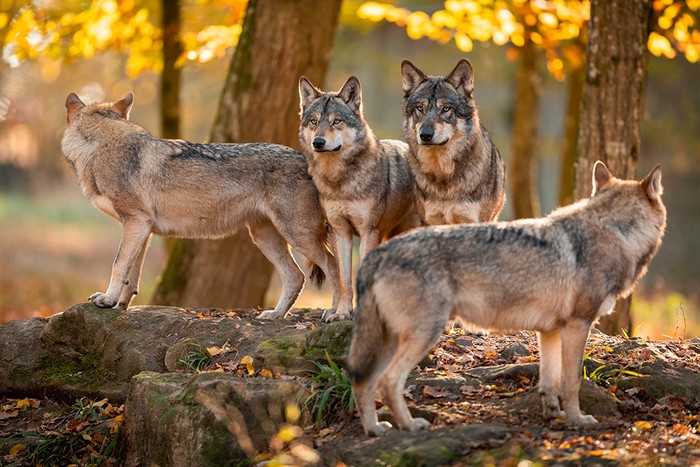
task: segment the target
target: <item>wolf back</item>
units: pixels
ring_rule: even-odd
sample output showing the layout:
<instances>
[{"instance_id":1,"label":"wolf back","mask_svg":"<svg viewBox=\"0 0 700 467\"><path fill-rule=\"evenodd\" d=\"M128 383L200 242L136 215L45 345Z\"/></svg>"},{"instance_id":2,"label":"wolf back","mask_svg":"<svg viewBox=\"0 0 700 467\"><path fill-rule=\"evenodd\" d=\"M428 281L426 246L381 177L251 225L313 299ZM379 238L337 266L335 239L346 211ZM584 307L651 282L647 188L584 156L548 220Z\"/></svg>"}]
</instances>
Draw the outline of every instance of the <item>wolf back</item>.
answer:
<instances>
[{"instance_id":1,"label":"wolf back","mask_svg":"<svg viewBox=\"0 0 700 467\"><path fill-rule=\"evenodd\" d=\"M617 298L627 296L642 275L661 244L666 222L666 211L662 202L661 172L658 166L641 182L617 180L600 161L594 168L593 197L554 211L545 218L486 224L432 227L411 232L381 245L367 256L357 275L357 307L348 362L361 419L368 434L382 434L389 426L378 423L374 407L374 393L379 388L390 406L400 428L410 430L426 428L429 423L421 419L413 419L408 412L401 392L408 373L436 342L449 318L487 329L537 331L540 344L540 389L545 417L566 417L574 424L593 423L595 419L580 412L578 397L582 356L590 326L599 317L611 311Z\"/></svg>"},{"instance_id":2,"label":"wolf back","mask_svg":"<svg viewBox=\"0 0 700 467\"><path fill-rule=\"evenodd\" d=\"M431 225L490 221L495 220L501 211L505 202L505 168L501 157L488 132L481 123L473 95L474 87L473 71L469 60L462 59L448 76L427 76L406 59L401 66L403 88L405 95L403 101L403 129L405 138L410 148L408 159L417 182L419 210L426 224Z\"/></svg>"},{"instance_id":3,"label":"wolf back","mask_svg":"<svg viewBox=\"0 0 700 467\"><path fill-rule=\"evenodd\" d=\"M135 293L145 250L151 233L193 238L218 238L230 235L246 224L254 241L282 275L284 285L282 296L274 312L262 317L281 317L286 313L303 286L304 277L288 250L287 244L294 246L312 263L315 277L328 276L337 288L335 260L327 247L327 227L321 211L318 193L308 173L305 156L282 145L259 143L233 144L207 144L157 138L127 119L134 96L130 92L123 100L111 103L85 105L75 94L69 95L66 104L69 125L64 134L62 148L78 179L84 193L98 209L123 223L124 232L107 293L95 293L90 300L99 306L125 309Z\"/></svg>"}]
</instances>

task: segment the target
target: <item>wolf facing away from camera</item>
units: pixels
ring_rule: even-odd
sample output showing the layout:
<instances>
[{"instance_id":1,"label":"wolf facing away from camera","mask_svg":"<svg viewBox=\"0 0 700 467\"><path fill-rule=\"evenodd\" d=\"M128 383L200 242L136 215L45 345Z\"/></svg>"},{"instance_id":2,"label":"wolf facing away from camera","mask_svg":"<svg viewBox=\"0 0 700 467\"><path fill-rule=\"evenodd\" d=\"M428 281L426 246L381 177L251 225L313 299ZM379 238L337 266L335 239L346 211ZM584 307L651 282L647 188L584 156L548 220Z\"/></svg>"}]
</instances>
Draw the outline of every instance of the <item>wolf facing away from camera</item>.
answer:
<instances>
[{"instance_id":1,"label":"wolf facing away from camera","mask_svg":"<svg viewBox=\"0 0 700 467\"><path fill-rule=\"evenodd\" d=\"M358 79L352 75L338 92L322 92L304 77L299 80L301 111L300 140L308 161L309 171L319 191L321 203L333 234L340 281L339 299L336 313L323 318L329 321L350 318L352 309L352 240L356 233L360 238L360 260L382 241L421 224L415 208L415 189L414 180L405 157L408 147L404 142L393 140L378 140L363 116L362 90Z\"/></svg>"},{"instance_id":2,"label":"wolf facing away from camera","mask_svg":"<svg viewBox=\"0 0 700 467\"><path fill-rule=\"evenodd\" d=\"M583 425L597 422L592 416L581 413L578 396L583 353L590 327L599 317L611 312L617 298L628 296L660 246L666 223L666 210L662 201L661 169L658 165L641 181L616 179L600 160L593 167L593 188L591 197L557 209L544 218L419 229L391 240L369 252L357 275L357 305L348 362L356 402L365 431L370 435L380 435L392 426L386 422L378 423L374 394L379 388L400 429L413 431L428 428L429 422L421 418L411 418L402 391L408 374L438 340L448 320L457 319L471 325L496 330L533 330L537 332L540 349L540 390L545 418L566 417L571 424Z\"/></svg>"},{"instance_id":3,"label":"wolf facing away from camera","mask_svg":"<svg viewBox=\"0 0 700 467\"><path fill-rule=\"evenodd\" d=\"M123 225L123 234L113 266L107 291L94 293L88 300L99 307L125 310L137 292L140 273L151 234L192 238L222 238L246 225L252 239L281 275L283 286L282 294L274 310L263 312L259 317L271 319L284 317L303 288L305 276L290 253L290 244L310 262L312 278L320 282L327 275L334 289L334 305L337 300L338 280L335 259L327 246L327 224L321 210L318 192L309 175L304 155L285 146L262 143L227 144L206 144L158 138L128 119L133 100L133 93L114 103L85 104L72 92L66 99L67 127L62 138L62 150L77 177L83 192L97 209L118 220Z\"/></svg>"},{"instance_id":4,"label":"wolf facing away from camera","mask_svg":"<svg viewBox=\"0 0 700 467\"><path fill-rule=\"evenodd\" d=\"M504 206L506 178L504 163L486 128L481 124L474 96L474 73L470 62L462 58L448 76L427 76L409 61L404 59L401 66L403 93L403 132L410 149L408 157L417 185L417 206L424 224L435 225L482 222L495 220Z\"/></svg>"}]
</instances>

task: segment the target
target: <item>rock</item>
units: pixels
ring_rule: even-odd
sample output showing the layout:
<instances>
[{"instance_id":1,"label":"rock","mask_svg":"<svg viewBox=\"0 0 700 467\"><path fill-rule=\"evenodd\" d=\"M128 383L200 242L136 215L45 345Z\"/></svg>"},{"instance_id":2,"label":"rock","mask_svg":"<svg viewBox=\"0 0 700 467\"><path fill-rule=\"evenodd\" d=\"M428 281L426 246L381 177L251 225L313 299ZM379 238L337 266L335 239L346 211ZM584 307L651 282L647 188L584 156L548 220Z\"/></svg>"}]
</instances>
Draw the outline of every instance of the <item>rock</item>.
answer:
<instances>
[{"instance_id":1,"label":"rock","mask_svg":"<svg viewBox=\"0 0 700 467\"><path fill-rule=\"evenodd\" d=\"M342 361L347 350L351 326L350 321L321 326L309 333L303 315L275 321L263 321L245 316L204 318L180 308L148 306L130 308L126 311L98 308L90 304L78 304L48 319L17 320L0 326L0 392L40 396L48 394L61 398L88 397L106 397L115 402L123 402L126 397L131 377L143 371L163 372L183 370L179 362L191 344L207 347L229 344L235 351L216 359L220 363L228 359L240 360L244 355L253 355L265 340L283 342L275 351L261 352L260 360L255 362L255 368L263 368L276 362L276 367L300 373L314 365L305 359L325 360L325 349L334 361Z\"/></svg>"},{"instance_id":2,"label":"rock","mask_svg":"<svg viewBox=\"0 0 700 467\"><path fill-rule=\"evenodd\" d=\"M530 350L521 343L516 343L511 345L500 353L502 357L508 359L512 359L519 356L527 356L531 354Z\"/></svg>"},{"instance_id":3,"label":"rock","mask_svg":"<svg viewBox=\"0 0 700 467\"><path fill-rule=\"evenodd\" d=\"M538 377L539 373L539 363L527 363L523 364L509 364L474 368L466 373L480 380L484 383L490 383L501 380L517 380L521 375L531 379Z\"/></svg>"},{"instance_id":4,"label":"rock","mask_svg":"<svg viewBox=\"0 0 700 467\"><path fill-rule=\"evenodd\" d=\"M662 360L655 360L649 362L645 362L634 371L644 376L622 376L615 381L621 390L628 390L634 388L643 388L649 397L658 400L668 395L690 400L700 400L700 374L682 367L672 365Z\"/></svg>"},{"instance_id":5,"label":"rock","mask_svg":"<svg viewBox=\"0 0 700 467\"><path fill-rule=\"evenodd\" d=\"M436 429L415 433L393 431L379 438L366 439L360 443L340 443L323 446L319 449L324 465L335 465L340 462L350 465L381 465L428 466L449 465L475 447L492 447L500 445L509 439L515 431L502 425L492 424L473 424L450 429Z\"/></svg>"},{"instance_id":6,"label":"rock","mask_svg":"<svg viewBox=\"0 0 700 467\"><path fill-rule=\"evenodd\" d=\"M287 406L296 407L296 401L304 398L304 388L297 383L274 379L246 378L220 373L201 373L196 375L144 372L135 376L132 380L125 408L121 439L117 449L121 454L121 462L126 466L155 465L186 466L205 466L239 465L242 460L253 458L259 453L268 450L270 441L284 424L298 420L286 420Z\"/></svg>"}]
</instances>

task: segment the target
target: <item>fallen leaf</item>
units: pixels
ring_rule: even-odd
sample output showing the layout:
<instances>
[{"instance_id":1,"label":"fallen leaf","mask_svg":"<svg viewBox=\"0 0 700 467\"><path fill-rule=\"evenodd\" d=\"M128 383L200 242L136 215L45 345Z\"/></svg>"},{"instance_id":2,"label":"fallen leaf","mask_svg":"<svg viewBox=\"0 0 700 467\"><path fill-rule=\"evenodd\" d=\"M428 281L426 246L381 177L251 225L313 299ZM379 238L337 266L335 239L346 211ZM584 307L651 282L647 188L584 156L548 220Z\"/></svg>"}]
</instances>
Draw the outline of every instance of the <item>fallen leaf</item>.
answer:
<instances>
[{"instance_id":1,"label":"fallen leaf","mask_svg":"<svg viewBox=\"0 0 700 467\"><path fill-rule=\"evenodd\" d=\"M260 372L260 376L267 377L273 377L273 375L271 371L267 369L262 369Z\"/></svg>"},{"instance_id":2,"label":"fallen leaf","mask_svg":"<svg viewBox=\"0 0 700 467\"><path fill-rule=\"evenodd\" d=\"M23 398L25 399L18 400L16 403L16 407L19 409L26 407L30 407L31 404L30 403L28 398Z\"/></svg>"},{"instance_id":3,"label":"fallen leaf","mask_svg":"<svg viewBox=\"0 0 700 467\"><path fill-rule=\"evenodd\" d=\"M224 350L222 347L214 346L210 347L207 347L206 349L209 354L213 357L222 353Z\"/></svg>"},{"instance_id":4,"label":"fallen leaf","mask_svg":"<svg viewBox=\"0 0 700 467\"><path fill-rule=\"evenodd\" d=\"M19 412L18 410L9 410L11 411L6 411L0 412L0 420L17 417Z\"/></svg>"},{"instance_id":5,"label":"fallen leaf","mask_svg":"<svg viewBox=\"0 0 700 467\"><path fill-rule=\"evenodd\" d=\"M635 428L636 428L640 430L648 429L652 427L651 423L646 421L638 421L634 423Z\"/></svg>"},{"instance_id":6,"label":"fallen leaf","mask_svg":"<svg viewBox=\"0 0 700 467\"><path fill-rule=\"evenodd\" d=\"M422 396L428 398L441 398L445 397L445 388L441 387L429 386L424 386L423 389Z\"/></svg>"},{"instance_id":7,"label":"fallen leaf","mask_svg":"<svg viewBox=\"0 0 700 467\"><path fill-rule=\"evenodd\" d=\"M10 449L9 454L12 456L16 456L23 451L27 449L27 445L20 443L13 445Z\"/></svg>"}]
</instances>

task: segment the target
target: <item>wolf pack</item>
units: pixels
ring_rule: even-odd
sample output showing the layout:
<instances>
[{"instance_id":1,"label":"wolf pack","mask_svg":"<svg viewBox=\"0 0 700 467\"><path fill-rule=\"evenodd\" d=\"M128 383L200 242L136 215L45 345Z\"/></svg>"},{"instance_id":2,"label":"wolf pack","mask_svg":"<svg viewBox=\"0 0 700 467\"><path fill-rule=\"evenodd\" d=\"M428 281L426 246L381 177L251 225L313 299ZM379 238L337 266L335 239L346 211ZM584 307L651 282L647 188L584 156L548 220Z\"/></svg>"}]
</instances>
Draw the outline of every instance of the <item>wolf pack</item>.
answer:
<instances>
[{"instance_id":1,"label":"wolf pack","mask_svg":"<svg viewBox=\"0 0 700 467\"><path fill-rule=\"evenodd\" d=\"M505 202L506 174L502 158L480 119L474 96L474 73L471 63L463 58L447 76L428 76L406 59L401 66L404 141L378 139L364 118L361 82L352 75L338 92L324 92L303 76L299 80L301 153L285 146L263 142L216 144L161 139L129 120L133 93L116 102L86 104L73 92L66 99L67 125L61 147L83 191L97 209L121 222L123 230L107 289L88 298L97 307L126 310L135 294L151 234L192 238L223 238L246 226L254 243L274 266L282 279L282 293L274 309L261 312L259 319L278 319L287 316L305 284L305 275L290 251L290 245L308 261L309 277L319 283L328 278L333 290L332 305L322 314L323 321L354 320L347 367L362 425L369 436L381 435L393 426L378 420L375 402L378 393L392 412L399 429L413 431L429 428L429 421L411 416L402 393L409 373L433 347L446 327L455 320L480 330L535 330L540 348L539 390L545 418L566 418L573 426L595 423L597 419L581 412L578 397L584 348L591 327L598 318L611 312L618 298L629 296L661 244L667 216L662 199L661 170L658 164L642 181L617 179L600 160L593 165L591 195L541 218L497 221ZM359 264L353 298L352 252L354 236L359 237Z\"/></svg>"}]
</instances>

